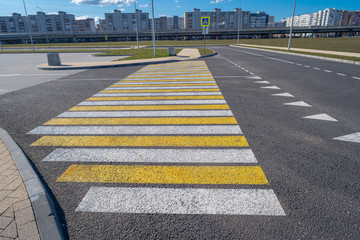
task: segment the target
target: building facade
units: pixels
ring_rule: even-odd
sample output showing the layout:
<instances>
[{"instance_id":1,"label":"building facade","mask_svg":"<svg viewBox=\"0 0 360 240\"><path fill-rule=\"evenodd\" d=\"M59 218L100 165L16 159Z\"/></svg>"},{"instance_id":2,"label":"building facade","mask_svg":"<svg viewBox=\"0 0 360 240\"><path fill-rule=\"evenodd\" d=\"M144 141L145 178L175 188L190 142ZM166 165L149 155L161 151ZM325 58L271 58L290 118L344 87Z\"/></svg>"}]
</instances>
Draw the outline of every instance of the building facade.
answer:
<instances>
[{"instance_id":1,"label":"building facade","mask_svg":"<svg viewBox=\"0 0 360 240\"><path fill-rule=\"evenodd\" d=\"M136 31L136 22L138 27L138 31L145 31L149 30L149 13L144 13L140 10L136 10L136 13L123 13L119 10L114 10L114 13L105 13L106 32L107 31L131 32Z\"/></svg>"},{"instance_id":2,"label":"building facade","mask_svg":"<svg viewBox=\"0 0 360 240\"><path fill-rule=\"evenodd\" d=\"M73 23L73 32L76 33L92 33L96 32L95 21L93 18L86 18L88 19L74 20Z\"/></svg>"},{"instance_id":3,"label":"building facade","mask_svg":"<svg viewBox=\"0 0 360 240\"><path fill-rule=\"evenodd\" d=\"M21 14L15 13L13 13L12 16L0 16L0 33L21 33L28 32L27 24L26 21L27 21L26 17L21 16Z\"/></svg>"}]
</instances>

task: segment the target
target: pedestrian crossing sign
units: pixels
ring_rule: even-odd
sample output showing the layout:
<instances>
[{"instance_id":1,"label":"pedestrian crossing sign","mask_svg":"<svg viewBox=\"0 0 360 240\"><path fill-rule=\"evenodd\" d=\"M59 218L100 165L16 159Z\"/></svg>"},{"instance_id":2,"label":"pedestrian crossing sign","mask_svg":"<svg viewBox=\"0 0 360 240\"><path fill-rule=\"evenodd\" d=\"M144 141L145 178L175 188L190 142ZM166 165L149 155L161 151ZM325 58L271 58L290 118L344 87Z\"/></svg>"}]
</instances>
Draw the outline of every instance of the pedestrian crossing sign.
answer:
<instances>
[{"instance_id":1,"label":"pedestrian crossing sign","mask_svg":"<svg viewBox=\"0 0 360 240\"><path fill-rule=\"evenodd\" d=\"M210 26L210 17L201 17L201 25L202 27L206 27Z\"/></svg>"}]
</instances>

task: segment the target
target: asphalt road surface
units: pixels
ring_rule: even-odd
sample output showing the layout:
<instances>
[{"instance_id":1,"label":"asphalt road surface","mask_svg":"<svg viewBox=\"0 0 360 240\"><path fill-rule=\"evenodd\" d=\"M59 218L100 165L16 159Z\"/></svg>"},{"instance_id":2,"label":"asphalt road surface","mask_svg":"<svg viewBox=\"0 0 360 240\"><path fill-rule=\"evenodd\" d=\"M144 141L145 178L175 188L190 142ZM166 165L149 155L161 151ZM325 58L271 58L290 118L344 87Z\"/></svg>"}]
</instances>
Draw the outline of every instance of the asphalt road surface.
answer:
<instances>
[{"instance_id":1,"label":"asphalt road surface","mask_svg":"<svg viewBox=\"0 0 360 240\"><path fill-rule=\"evenodd\" d=\"M360 134L360 66L239 48L213 47L219 55L199 61L134 67L88 70L12 92L0 96L0 126L9 132L33 162L56 199L57 208L67 237L71 239L332 239L358 239L360 228L359 172Z\"/></svg>"}]
</instances>

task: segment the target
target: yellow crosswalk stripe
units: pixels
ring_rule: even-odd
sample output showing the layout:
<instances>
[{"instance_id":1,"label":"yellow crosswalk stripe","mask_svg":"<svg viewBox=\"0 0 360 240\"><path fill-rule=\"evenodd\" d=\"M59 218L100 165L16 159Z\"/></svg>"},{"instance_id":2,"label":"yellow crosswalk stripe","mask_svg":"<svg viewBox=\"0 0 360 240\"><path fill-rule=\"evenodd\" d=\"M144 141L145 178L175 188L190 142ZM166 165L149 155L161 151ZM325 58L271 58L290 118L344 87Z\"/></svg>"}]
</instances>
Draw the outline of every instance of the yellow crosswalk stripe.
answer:
<instances>
[{"instance_id":1,"label":"yellow crosswalk stripe","mask_svg":"<svg viewBox=\"0 0 360 240\"><path fill-rule=\"evenodd\" d=\"M56 118L52 119L43 125L177 125L189 125L212 124L237 124L236 118L232 117L166 117L144 118L134 118L128 117L130 118Z\"/></svg>"},{"instance_id":2,"label":"yellow crosswalk stripe","mask_svg":"<svg viewBox=\"0 0 360 240\"><path fill-rule=\"evenodd\" d=\"M244 136L43 136L30 146L57 146L80 147L80 146L87 147L249 147L248 142Z\"/></svg>"},{"instance_id":3,"label":"yellow crosswalk stripe","mask_svg":"<svg viewBox=\"0 0 360 240\"><path fill-rule=\"evenodd\" d=\"M175 84L136 84L114 85L109 86L112 87L149 87L170 86L217 86L217 84L215 83L193 83L179 84L173 83Z\"/></svg>"},{"instance_id":4,"label":"yellow crosswalk stripe","mask_svg":"<svg viewBox=\"0 0 360 240\"><path fill-rule=\"evenodd\" d=\"M72 108L67 111L112 111L133 110L209 110L226 109L230 109L228 105L226 104L211 104L207 105L148 105L126 106L75 106Z\"/></svg>"},{"instance_id":5,"label":"yellow crosswalk stripe","mask_svg":"<svg viewBox=\"0 0 360 240\"><path fill-rule=\"evenodd\" d=\"M207 95L203 95L201 96L153 96L133 97L91 97L86 100L89 101L106 101L125 100L175 100L179 99L183 100L190 99L224 99L224 97L220 95L221 96Z\"/></svg>"},{"instance_id":6,"label":"yellow crosswalk stripe","mask_svg":"<svg viewBox=\"0 0 360 240\"><path fill-rule=\"evenodd\" d=\"M132 83L155 82L176 82L180 81L183 82L187 82L192 83L190 82L206 81L210 81L214 82L216 81L212 78L208 78L210 79L174 79L176 80L169 79L161 80L163 79L155 80L142 80L144 81L138 80L124 80L117 82L120 83Z\"/></svg>"},{"instance_id":7,"label":"yellow crosswalk stripe","mask_svg":"<svg viewBox=\"0 0 360 240\"><path fill-rule=\"evenodd\" d=\"M214 88L210 89L160 89L153 89L145 90L141 89L131 90L105 90L99 92L101 93L132 93L155 92L217 92L221 91L217 88Z\"/></svg>"},{"instance_id":8,"label":"yellow crosswalk stripe","mask_svg":"<svg viewBox=\"0 0 360 240\"><path fill-rule=\"evenodd\" d=\"M260 166L154 166L132 165L72 165L56 180L60 182L86 182L109 183L136 183L169 184L235 184L258 185L265 185L269 184L263 171Z\"/></svg>"}]
</instances>

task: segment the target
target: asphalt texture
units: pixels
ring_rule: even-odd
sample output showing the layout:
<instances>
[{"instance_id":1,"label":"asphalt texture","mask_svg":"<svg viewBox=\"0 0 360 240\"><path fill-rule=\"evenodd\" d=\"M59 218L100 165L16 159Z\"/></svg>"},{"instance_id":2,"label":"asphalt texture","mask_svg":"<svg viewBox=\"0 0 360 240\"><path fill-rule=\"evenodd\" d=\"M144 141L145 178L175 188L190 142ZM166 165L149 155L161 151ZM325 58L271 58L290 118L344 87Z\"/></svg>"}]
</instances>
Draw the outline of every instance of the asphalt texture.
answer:
<instances>
[{"instance_id":1,"label":"asphalt texture","mask_svg":"<svg viewBox=\"0 0 360 240\"><path fill-rule=\"evenodd\" d=\"M0 126L10 134L33 162L55 197L58 211L67 238L74 239L357 239L360 231L359 164L360 144L333 140L332 138L360 131L360 80L352 77L360 77L359 66L254 50L226 47L212 47L219 55L204 59L240 126L279 201L287 216L188 215L101 213L75 212L75 210L91 186L113 186L138 187L140 184L120 184L56 182L57 178L72 164L64 162L41 162L55 147L29 147L39 136L25 134L123 78L142 68L141 66L106 69L97 69L84 71L52 81L5 94L0 97ZM301 118L321 113L325 113L338 120L338 122L321 121ZM282 104L296 101L304 101L313 107L287 106ZM289 92L296 97L275 97L270 94ZM278 86L280 90L264 89L263 86ZM253 83L256 81L267 81L271 84ZM151 183L140 186L154 187ZM257 76L262 79L256 79L252 76Z\"/></svg>"}]
</instances>

